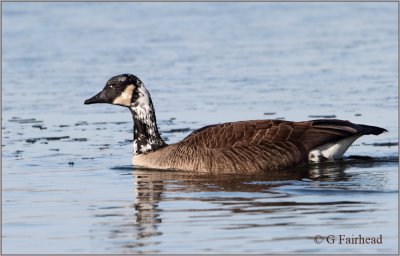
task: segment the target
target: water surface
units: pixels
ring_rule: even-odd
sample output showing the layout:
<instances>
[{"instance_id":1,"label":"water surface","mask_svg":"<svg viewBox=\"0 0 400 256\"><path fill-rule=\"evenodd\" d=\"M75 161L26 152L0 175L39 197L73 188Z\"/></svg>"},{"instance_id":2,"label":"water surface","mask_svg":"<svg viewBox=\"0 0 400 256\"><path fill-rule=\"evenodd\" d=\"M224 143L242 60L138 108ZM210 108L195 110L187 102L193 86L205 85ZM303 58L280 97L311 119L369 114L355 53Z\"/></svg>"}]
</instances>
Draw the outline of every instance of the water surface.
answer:
<instances>
[{"instance_id":1,"label":"water surface","mask_svg":"<svg viewBox=\"0 0 400 256\"><path fill-rule=\"evenodd\" d=\"M2 157L2 224L3 253L251 253L398 253L398 124L397 3L55 3L3 3ZM108 105L83 106L83 101L99 91L109 77L122 73L133 73L140 77L151 92L163 138L169 143L177 142L194 130L208 124L249 119L282 119L300 121L324 116L385 127L389 132L381 135L363 137L351 147L342 161L315 165L305 165L275 174L255 177L202 177L178 173L135 169L130 165L132 148L132 121L128 109ZM374 245L318 244L313 241L316 235L383 237L383 244Z\"/></svg>"}]
</instances>

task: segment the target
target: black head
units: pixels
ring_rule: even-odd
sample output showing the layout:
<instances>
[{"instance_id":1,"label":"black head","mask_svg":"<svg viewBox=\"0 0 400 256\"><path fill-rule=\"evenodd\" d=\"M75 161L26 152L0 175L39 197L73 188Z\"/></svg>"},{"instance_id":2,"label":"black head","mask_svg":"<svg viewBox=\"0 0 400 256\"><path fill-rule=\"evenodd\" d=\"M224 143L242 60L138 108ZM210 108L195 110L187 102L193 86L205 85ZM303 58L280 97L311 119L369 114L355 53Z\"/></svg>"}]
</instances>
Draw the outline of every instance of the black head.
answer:
<instances>
[{"instance_id":1,"label":"black head","mask_svg":"<svg viewBox=\"0 0 400 256\"><path fill-rule=\"evenodd\" d=\"M120 74L122 75L115 76L109 79L106 84L102 91L97 94L89 99L85 100L84 104L106 103L124 106L129 107L132 100L132 96L138 87L140 86L141 82L136 76L129 74Z\"/></svg>"}]
</instances>

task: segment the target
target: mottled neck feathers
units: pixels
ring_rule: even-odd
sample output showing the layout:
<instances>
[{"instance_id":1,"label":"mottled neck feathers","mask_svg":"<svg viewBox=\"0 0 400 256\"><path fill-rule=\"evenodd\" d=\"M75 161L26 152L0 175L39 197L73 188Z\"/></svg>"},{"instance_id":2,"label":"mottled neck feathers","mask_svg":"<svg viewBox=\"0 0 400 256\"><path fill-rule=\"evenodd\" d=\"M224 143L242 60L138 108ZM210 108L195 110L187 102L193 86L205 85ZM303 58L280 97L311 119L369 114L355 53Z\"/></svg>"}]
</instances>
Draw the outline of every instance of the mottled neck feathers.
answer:
<instances>
[{"instance_id":1,"label":"mottled neck feathers","mask_svg":"<svg viewBox=\"0 0 400 256\"><path fill-rule=\"evenodd\" d=\"M133 117L134 123L134 155L143 154L156 150L167 145L162 139L159 133L156 122L156 118L154 109L150 95L144 86L141 83L136 89L132 98L132 102L130 108Z\"/></svg>"}]
</instances>

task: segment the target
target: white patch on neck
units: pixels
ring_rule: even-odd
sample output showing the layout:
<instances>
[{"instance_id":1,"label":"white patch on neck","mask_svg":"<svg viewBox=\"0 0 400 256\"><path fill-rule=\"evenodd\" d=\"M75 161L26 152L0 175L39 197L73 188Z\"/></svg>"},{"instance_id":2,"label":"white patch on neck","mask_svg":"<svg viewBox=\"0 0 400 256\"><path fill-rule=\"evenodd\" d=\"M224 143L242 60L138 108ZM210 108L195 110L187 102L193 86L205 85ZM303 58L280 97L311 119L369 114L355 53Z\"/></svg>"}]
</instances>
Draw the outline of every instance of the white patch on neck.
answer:
<instances>
[{"instance_id":1,"label":"white patch on neck","mask_svg":"<svg viewBox=\"0 0 400 256\"><path fill-rule=\"evenodd\" d=\"M149 93L142 83L137 88L138 97L136 102L131 103L131 109L135 114L135 118L139 119L141 122L147 126L147 130L148 136L146 145L141 145L140 150L138 147L138 142L135 140L133 144L134 148L134 155L141 153L146 153L152 150L152 145L156 143L156 130L155 126L156 126L154 118L153 119L154 114L154 110L150 103L150 97ZM136 138L139 139L141 138Z\"/></svg>"},{"instance_id":2,"label":"white patch on neck","mask_svg":"<svg viewBox=\"0 0 400 256\"><path fill-rule=\"evenodd\" d=\"M140 119L144 121L145 119L149 118L149 115L151 115L153 111L154 111L150 105L150 98L149 93L143 84L137 88L138 93L138 97L135 103L133 103L131 107L132 109L137 115Z\"/></svg>"},{"instance_id":3,"label":"white patch on neck","mask_svg":"<svg viewBox=\"0 0 400 256\"><path fill-rule=\"evenodd\" d=\"M150 104L150 98L149 93L143 85L142 85L137 88L138 92L138 98L135 102L131 104L131 108L134 112L136 117L137 118L142 122L148 126L149 130L148 129L149 135L153 135L154 133L155 124L153 119L154 111L153 107Z\"/></svg>"},{"instance_id":4,"label":"white patch on neck","mask_svg":"<svg viewBox=\"0 0 400 256\"><path fill-rule=\"evenodd\" d=\"M151 142L150 142L147 144L140 147L140 148L139 150L138 143L136 140L134 140L133 145L133 154L136 155L146 153L152 150L153 149L151 145Z\"/></svg>"},{"instance_id":5,"label":"white patch on neck","mask_svg":"<svg viewBox=\"0 0 400 256\"><path fill-rule=\"evenodd\" d=\"M129 107L131 103L132 95L134 88L135 87L131 84L132 85L128 85L125 89L118 97L114 99L113 104L118 105L128 106Z\"/></svg>"}]
</instances>

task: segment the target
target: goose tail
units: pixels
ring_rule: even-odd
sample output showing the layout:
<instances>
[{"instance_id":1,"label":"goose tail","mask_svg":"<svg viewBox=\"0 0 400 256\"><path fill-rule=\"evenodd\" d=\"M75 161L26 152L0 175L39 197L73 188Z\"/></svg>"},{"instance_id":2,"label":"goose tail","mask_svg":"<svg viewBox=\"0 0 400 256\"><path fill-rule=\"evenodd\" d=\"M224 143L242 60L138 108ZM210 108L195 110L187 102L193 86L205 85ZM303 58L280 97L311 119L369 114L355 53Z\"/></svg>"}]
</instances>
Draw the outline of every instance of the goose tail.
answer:
<instances>
[{"instance_id":1,"label":"goose tail","mask_svg":"<svg viewBox=\"0 0 400 256\"><path fill-rule=\"evenodd\" d=\"M322 127L330 129L341 129L344 131L352 131L347 135L338 140L329 142L321 145L315 148L309 152L309 161L314 162L318 162L322 160L330 159L334 160L342 158L344 154L354 141L364 135L378 135L384 132L389 132L385 129L380 127L360 124L354 124L348 121L338 120L314 120L315 127Z\"/></svg>"},{"instance_id":2,"label":"goose tail","mask_svg":"<svg viewBox=\"0 0 400 256\"><path fill-rule=\"evenodd\" d=\"M380 127L375 126L363 125L359 124L359 130L360 134L365 135L379 135L383 133L384 132L389 132L385 129Z\"/></svg>"}]
</instances>

